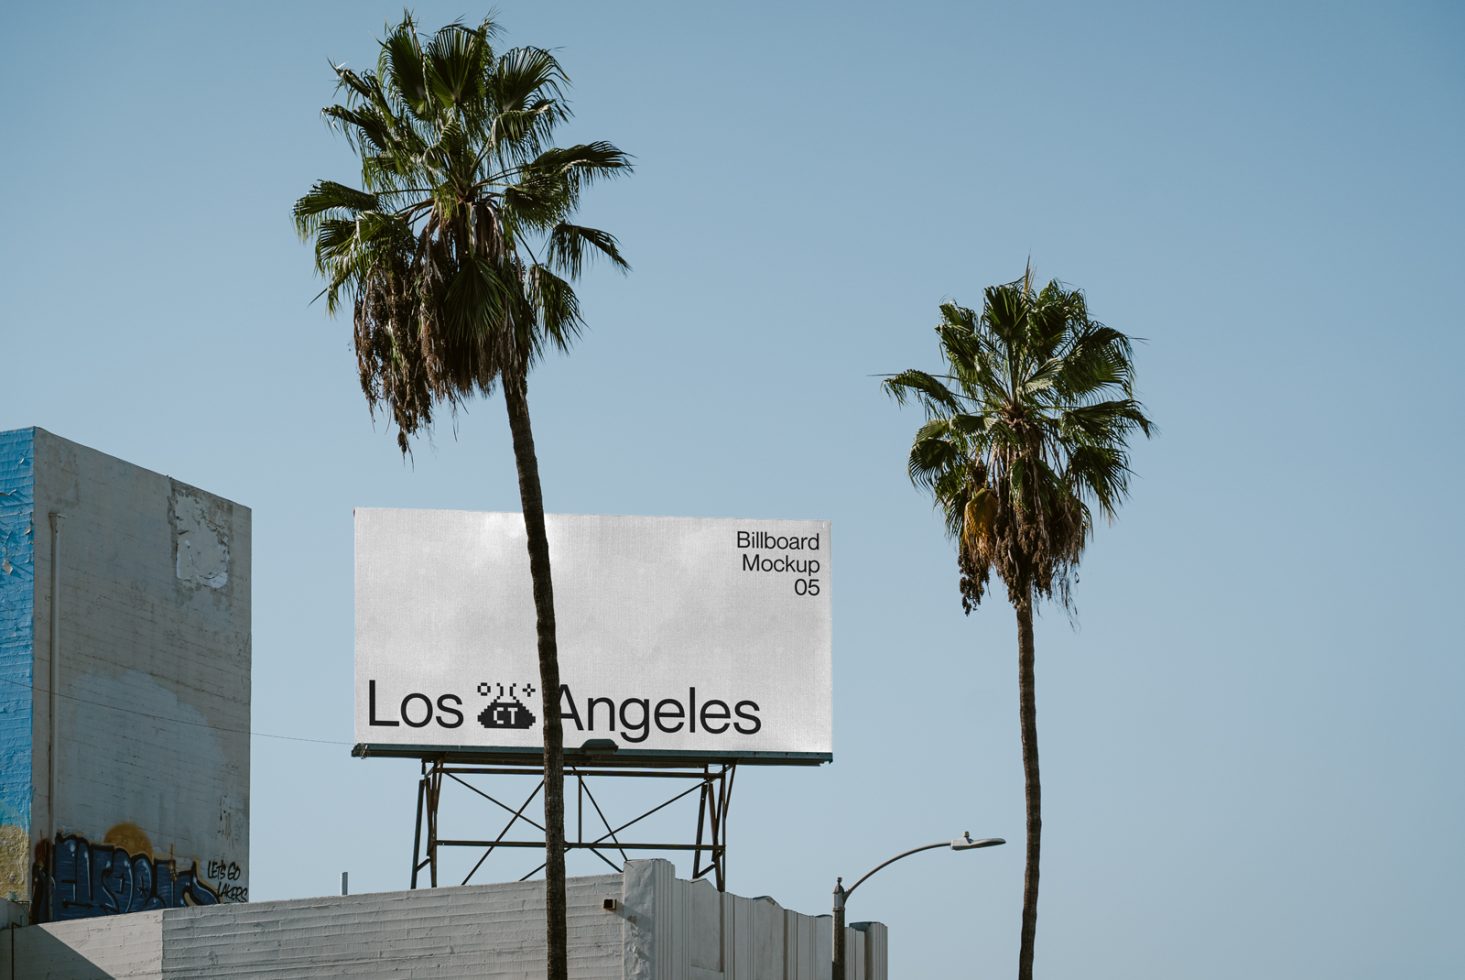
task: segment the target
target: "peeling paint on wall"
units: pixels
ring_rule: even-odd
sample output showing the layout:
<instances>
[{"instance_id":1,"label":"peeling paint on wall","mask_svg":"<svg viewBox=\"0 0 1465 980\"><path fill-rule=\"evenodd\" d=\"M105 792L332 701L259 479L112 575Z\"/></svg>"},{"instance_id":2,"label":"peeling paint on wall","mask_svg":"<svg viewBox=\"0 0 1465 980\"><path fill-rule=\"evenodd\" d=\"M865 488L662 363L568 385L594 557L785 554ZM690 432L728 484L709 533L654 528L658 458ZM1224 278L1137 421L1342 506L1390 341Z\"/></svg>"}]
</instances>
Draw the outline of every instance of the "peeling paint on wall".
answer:
<instances>
[{"instance_id":1,"label":"peeling paint on wall","mask_svg":"<svg viewBox=\"0 0 1465 980\"><path fill-rule=\"evenodd\" d=\"M0 824L0 892L14 902L27 894L27 878L29 849L29 831L25 828L14 823Z\"/></svg>"},{"instance_id":2,"label":"peeling paint on wall","mask_svg":"<svg viewBox=\"0 0 1465 980\"><path fill-rule=\"evenodd\" d=\"M33 716L33 651L35 602L34 561L34 431L28 428L0 433L0 897L24 902L30 858L29 834L32 796L31 743Z\"/></svg>"},{"instance_id":3,"label":"peeling paint on wall","mask_svg":"<svg viewBox=\"0 0 1465 980\"><path fill-rule=\"evenodd\" d=\"M174 533L177 579L187 585L220 590L227 585L230 559L228 534L222 520L211 514L209 504L190 488L175 482L170 500L169 515Z\"/></svg>"}]
</instances>

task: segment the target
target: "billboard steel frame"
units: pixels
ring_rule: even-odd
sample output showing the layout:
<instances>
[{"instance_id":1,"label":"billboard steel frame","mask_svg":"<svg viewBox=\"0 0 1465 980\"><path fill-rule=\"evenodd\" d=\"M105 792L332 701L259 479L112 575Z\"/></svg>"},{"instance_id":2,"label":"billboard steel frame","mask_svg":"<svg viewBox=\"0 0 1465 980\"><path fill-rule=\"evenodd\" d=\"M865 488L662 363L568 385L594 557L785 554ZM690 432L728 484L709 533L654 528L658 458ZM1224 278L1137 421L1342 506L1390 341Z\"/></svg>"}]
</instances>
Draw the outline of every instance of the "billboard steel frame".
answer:
<instances>
[{"instance_id":1,"label":"billboard steel frame","mask_svg":"<svg viewBox=\"0 0 1465 980\"><path fill-rule=\"evenodd\" d=\"M622 872L630 851L682 851L693 853L693 881L710 874L719 892L726 890L727 822L737 762L705 762L698 766L583 765L567 761L564 774L576 784L576 822L573 840L567 830L565 850L588 850L617 872ZM430 888L439 886L439 851L444 848L480 849L484 851L460 884L467 885L489 857L499 848L544 848L544 839L507 839L511 830L522 821L543 834L546 827L525 813L544 787L545 773L542 764L474 764L441 757L421 759L421 775L418 782L411 887L418 888L421 873L426 869ZM439 817L445 780L459 784L512 816L492 839L443 838L439 832ZM604 778L669 779L693 783L669 798L614 827L589 786L589 780ZM695 839L691 842L622 840L621 832L694 793L699 794ZM539 777L534 788L515 808L474 783L488 777L526 777ZM587 799L604 832L587 840L585 820ZM518 880L526 880L544 869L543 862ZM610 854L618 854L621 864L612 859Z\"/></svg>"}]
</instances>

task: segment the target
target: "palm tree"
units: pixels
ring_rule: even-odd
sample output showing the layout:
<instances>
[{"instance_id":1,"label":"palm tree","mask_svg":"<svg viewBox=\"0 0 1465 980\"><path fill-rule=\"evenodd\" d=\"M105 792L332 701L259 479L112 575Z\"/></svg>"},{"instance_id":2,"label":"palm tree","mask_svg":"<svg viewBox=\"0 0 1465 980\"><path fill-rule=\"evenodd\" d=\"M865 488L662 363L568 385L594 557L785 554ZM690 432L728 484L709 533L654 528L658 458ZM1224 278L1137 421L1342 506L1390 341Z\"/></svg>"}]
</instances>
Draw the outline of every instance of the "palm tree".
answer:
<instances>
[{"instance_id":1,"label":"palm tree","mask_svg":"<svg viewBox=\"0 0 1465 980\"><path fill-rule=\"evenodd\" d=\"M1041 792L1036 723L1033 612L1038 599L1055 599L1069 612L1079 561L1092 529L1092 504L1110 521L1128 492L1128 438L1136 430L1150 436L1153 426L1134 397L1131 338L1090 318L1083 294L1054 281L1036 290L1030 264L1020 280L986 289L981 314L952 302L943 304L937 331L946 369L941 375L912 369L886 378L882 384L900 405L914 399L928 419L917 431L909 455L908 474L915 484L931 493L957 546L962 603L967 614L983 600L992 570L1002 579L1018 621L1020 720L1026 800L1026 853L1019 969L1020 980L1032 978L1037 912L1041 834Z\"/></svg>"},{"instance_id":2,"label":"palm tree","mask_svg":"<svg viewBox=\"0 0 1465 980\"><path fill-rule=\"evenodd\" d=\"M322 113L346 137L361 160L361 188L320 180L293 207L300 236L312 238L329 312L350 306L361 386L373 415L382 406L396 425L400 450L409 453L409 437L431 425L435 407L445 403L454 413L469 397L502 388L509 420L526 529L536 615L544 742L548 977L563 980L567 969L564 880L563 747L551 572L538 467L527 400L528 372L548 348L566 349L584 325L571 282L596 255L627 269L613 235L569 221L587 185L629 171L629 157L606 141L555 147L552 132L570 115L563 93L568 78L550 52L529 46L495 52L496 27L489 19L472 28L458 21L424 37L409 16L386 31L375 72L334 66L342 99Z\"/></svg>"}]
</instances>

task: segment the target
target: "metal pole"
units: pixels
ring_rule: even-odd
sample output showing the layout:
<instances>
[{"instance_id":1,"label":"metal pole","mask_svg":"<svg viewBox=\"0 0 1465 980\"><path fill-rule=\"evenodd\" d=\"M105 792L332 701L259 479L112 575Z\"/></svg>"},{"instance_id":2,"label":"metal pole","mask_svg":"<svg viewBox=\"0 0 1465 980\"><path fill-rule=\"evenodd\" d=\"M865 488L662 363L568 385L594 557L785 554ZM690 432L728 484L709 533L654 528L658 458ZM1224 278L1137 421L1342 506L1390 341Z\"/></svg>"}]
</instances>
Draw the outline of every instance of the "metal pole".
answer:
<instances>
[{"instance_id":1,"label":"metal pole","mask_svg":"<svg viewBox=\"0 0 1465 980\"><path fill-rule=\"evenodd\" d=\"M424 772L427 766L423 765L424 774L419 780L417 797L416 820L410 887L416 890L418 882L418 875L422 866L421 853L421 840L427 778Z\"/></svg>"},{"instance_id":2,"label":"metal pole","mask_svg":"<svg viewBox=\"0 0 1465 980\"><path fill-rule=\"evenodd\" d=\"M442 771L443 762L439 759L433 763L428 792L428 842L430 887L438 888L438 810L440 798Z\"/></svg>"},{"instance_id":3,"label":"metal pole","mask_svg":"<svg viewBox=\"0 0 1465 980\"><path fill-rule=\"evenodd\" d=\"M718 890L725 893L727 886L727 874L726 863L727 859L728 813L730 805L730 798L737 770L733 764L723 765L721 773L720 830L720 843L718 875Z\"/></svg>"},{"instance_id":4,"label":"metal pole","mask_svg":"<svg viewBox=\"0 0 1465 980\"><path fill-rule=\"evenodd\" d=\"M833 918L833 954L831 980L845 980L846 939L845 932L845 901L847 894L843 886L841 877L837 881L834 891Z\"/></svg>"},{"instance_id":5,"label":"metal pole","mask_svg":"<svg viewBox=\"0 0 1465 980\"><path fill-rule=\"evenodd\" d=\"M56 747L58 730L57 709L60 645L60 602L59 597L61 532L64 515L54 511L49 514L51 532L50 609L48 720L49 733L47 757L47 789L50 826L50 838L53 843L59 833L57 816L56 777L57 768Z\"/></svg>"}]
</instances>

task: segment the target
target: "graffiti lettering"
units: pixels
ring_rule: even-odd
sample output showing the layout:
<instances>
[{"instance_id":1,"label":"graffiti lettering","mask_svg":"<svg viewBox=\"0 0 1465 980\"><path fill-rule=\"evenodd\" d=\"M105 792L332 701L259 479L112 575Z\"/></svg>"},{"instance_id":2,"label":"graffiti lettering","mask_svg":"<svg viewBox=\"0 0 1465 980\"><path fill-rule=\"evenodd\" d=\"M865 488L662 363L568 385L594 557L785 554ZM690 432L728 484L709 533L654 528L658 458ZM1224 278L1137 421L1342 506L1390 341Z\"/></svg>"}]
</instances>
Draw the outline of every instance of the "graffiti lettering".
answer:
<instances>
[{"instance_id":1,"label":"graffiti lettering","mask_svg":"<svg viewBox=\"0 0 1465 980\"><path fill-rule=\"evenodd\" d=\"M222 894L201 878L196 863L181 872L174 861L157 859L149 855L133 855L123 848L108 843L93 843L78 835L58 835L45 866L37 867L37 879L45 893L36 910L41 921L58 921L127 912L219 904ZM244 888L233 887L241 897L228 900L243 901Z\"/></svg>"},{"instance_id":2,"label":"graffiti lettering","mask_svg":"<svg viewBox=\"0 0 1465 980\"><path fill-rule=\"evenodd\" d=\"M218 880L237 881L241 876L242 870L236 862L227 862L223 859L209 860L207 867L207 878Z\"/></svg>"},{"instance_id":3,"label":"graffiti lettering","mask_svg":"<svg viewBox=\"0 0 1465 980\"><path fill-rule=\"evenodd\" d=\"M219 897L224 901L231 902L247 902L247 888L243 886L239 886L230 884L221 884L218 888Z\"/></svg>"}]
</instances>

